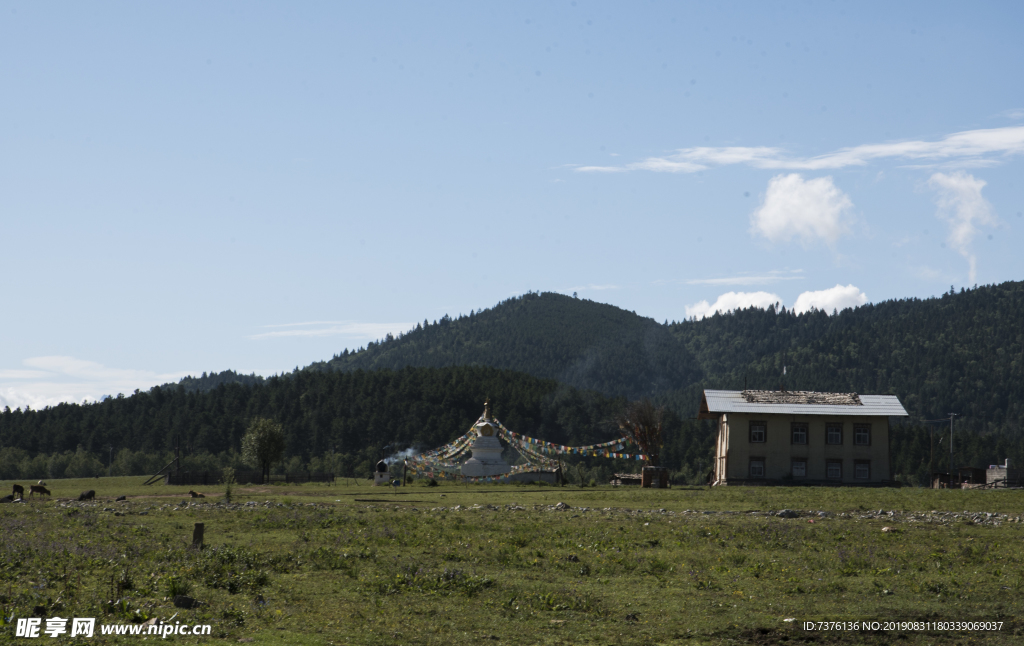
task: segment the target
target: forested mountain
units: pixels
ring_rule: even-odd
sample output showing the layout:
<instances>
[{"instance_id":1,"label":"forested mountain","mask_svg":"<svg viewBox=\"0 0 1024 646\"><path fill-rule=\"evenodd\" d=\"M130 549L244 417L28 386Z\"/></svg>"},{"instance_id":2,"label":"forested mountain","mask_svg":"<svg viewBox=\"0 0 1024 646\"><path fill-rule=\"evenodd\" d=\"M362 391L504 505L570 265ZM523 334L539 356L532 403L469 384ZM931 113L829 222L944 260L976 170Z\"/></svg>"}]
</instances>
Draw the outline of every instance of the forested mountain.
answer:
<instances>
[{"instance_id":1,"label":"forested mountain","mask_svg":"<svg viewBox=\"0 0 1024 646\"><path fill-rule=\"evenodd\" d=\"M434 447L461 433L478 414L483 397L489 394L510 427L556 442L595 441L623 399L650 396L669 407L674 421L665 454L668 467L697 475L711 448L711 426L693 421L701 388L778 388L821 390L898 394L911 416L893 437L893 457L898 472L925 478L932 446L926 421L957 413L956 464L984 465L998 461L1024 459L1024 283L1013 282L943 294L940 298L894 300L835 313L752 309L664 325L618 308L555 294L528 294L466 316L418 325L415 330L269 380L227 372L183 380L180 384L86 406L67 404L40 411L0 413L0 448L25 452L18 457L76 450L99 451L110 444L136 451L166 451L176 435L189 454L225 455L235 450L247 421L257 415L276 417L290 430L290 457L307 461L329 453L346 469L370 459L382 445Z\"/></svg>"},{"instance_id":2,"label":"forested mountain","mask_svg":"<svg viewBox=\"0 0 1024 646\"><path fill-rule=\"evenodd\" d=\"M795 315L790 309L750 309L664 325L618 308L551 293L524 295L473 315L421 325L407 334L370 344L366 349L337 356L310 369L353 370L418 366L485 365L512 369L615 396L649 396L666 403L684 418L694 415L702 388L778 388L782 383L782 365L787 365L786 388L897 394L914 420L933 419L955 412L961 416L957 424L974 431L1019 431L1024 417L1024 283L1013 282L944 294L940 298L893 300L830 314L820 311Z\"/></svg>"},{"instance_id":3,"label":"forested mountain","mask_svg":"<svg viewBox=\"0 0 1024 646\"><path fill-rule=\"evenodd\" d=\"M347 372L329 371L302 371L283 377L273 377L258 385L227 384L203 393L175 386L91 404L64 404L38 411L3 411L0 419L0 479L19 477L59 477L72 467L74 453L99 454L117 453L120 461L131 462L135 453L166 455L177 442L192 464L216 467L235 462L245 428L254 417L268 417L281 421L288 434L287 456L303 466L312 462L341 474L369 472L371 464L383 455L413 447L433 449L466 432L482 413L484 399L491 397L494 413L510 430L564 444L585 444L614 439L622 435L611 421L626 401L511 371L482 367L451 367ZM685 421L670 413L666 427L669 441L664 454L674 465L707 463L708 424ZM55 476L48 461L32 461L38 454L61 457L63 471ZM617 466L636 468L636 462ZM617 461L604 461L608 469Z\"/></svg>"},{"instance_id":4,"label":"forested mountain","mask_svg":"<svg viewBox=\"0 0 1024 646\"><path fill-rule=\"evenodd\" d=\"M669 328L653 320L613 306L551 293L531 294L504 301L494 308L453 319L446 316L432 324L426 321L405 334L369 344L366 349L353 353L345 352L324 363L313 364L310 369L358 370L395 369L407 366L442 367L457 365L480 365L517 370L579 388L596 390L610 395L634 398L654 395L699 380L700 372L689 352Z\"/></svg>"},{"instance_id":5,"label":"forested mountain","mask_svg":"<svg viewBox=\"0 0 1024 646\"><path fill-rule=\"evenodd\" d=\"M675 395L676 404L689 407L699 387L724 388L778 388L782 380L783 359L787 365L786 388L898 395L913 420L936 419L957 412L959 427L978 432L1005 431L1019 434L1024 417L1024 283L1013 282L944 294L940 298L896 300L850 309L831 317L822 311L795 315L787 311L749 309L700 321L674 324L672 330L694 356L705 375L700 383Z\"/></svg>"}]
</instances>

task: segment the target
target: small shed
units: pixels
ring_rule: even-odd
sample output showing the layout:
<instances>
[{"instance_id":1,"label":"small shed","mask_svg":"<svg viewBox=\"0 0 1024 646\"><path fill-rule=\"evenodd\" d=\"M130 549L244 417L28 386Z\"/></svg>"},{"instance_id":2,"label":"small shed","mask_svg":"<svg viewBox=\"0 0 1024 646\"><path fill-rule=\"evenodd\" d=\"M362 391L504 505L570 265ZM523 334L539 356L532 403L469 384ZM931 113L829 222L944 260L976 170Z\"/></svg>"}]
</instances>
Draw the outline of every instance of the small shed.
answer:
<instances>
[{"instance_id":1,"label":"small shed","mask_svg":"<svg viewBox=\"0 0 1024 646\"><path fill-rule=\"evenodd\" d=\"M945 472L936 472L931 474L931 488L936 489L942 489L949 488L950 482L949 474Z\"/></svg>"},{"instance_id":2,"label":"small shed","mask_svg":"<svg viewBox=\"0 0 1024 646\"><path fill-rule=\"evenodd\" d=\"M1012 487L1020 487L1024 486L1024 473L1019 469L1009 467L1009 462L1007 459L1004 465L990 465L986 472L986 484L991 487L997 488Z\"/></svg>"},{"instance_id":3,"label":"small shed","mask_svg":"<svg viewBox=\"0 0 1024 646\"><path fill-rule=\"evenodd\" d=\"M615 473L609 483L616 486L623 485L633 485L640 486L642 482L642 475L637 473Z\"/></svg>"},{"instance_id":4,"label":"small shed","mask_svg":"<svg viewBox=\"0 0 1024 646\"><path fill-rule=\"evenodd\" d=\"M374 486L387 485L390 483L390 476L389 467L385 460L382 459L377 463L373 474L374 480Z\"/></svg>"},{"instance_id":5,"label":"small shed","mask_svg":"<svg viewBox=\"0 0 1024 646\"><path fill-rule=\"evenodd\" d=\"M644 488L670 488L668 469L664 467L646 466L642 468L641 486Z\"/></svg>"},{"instance_id":6,"label":"small shed","mask_svg":"<svg viewBox=\"0 0 1024 646\"><path fill-rule=\"evenodd\" d=\"M961 485L985 485L987 481L987 470L983 468L971 467L959 467L957 482Z\"/></svg>"}]
</instances>

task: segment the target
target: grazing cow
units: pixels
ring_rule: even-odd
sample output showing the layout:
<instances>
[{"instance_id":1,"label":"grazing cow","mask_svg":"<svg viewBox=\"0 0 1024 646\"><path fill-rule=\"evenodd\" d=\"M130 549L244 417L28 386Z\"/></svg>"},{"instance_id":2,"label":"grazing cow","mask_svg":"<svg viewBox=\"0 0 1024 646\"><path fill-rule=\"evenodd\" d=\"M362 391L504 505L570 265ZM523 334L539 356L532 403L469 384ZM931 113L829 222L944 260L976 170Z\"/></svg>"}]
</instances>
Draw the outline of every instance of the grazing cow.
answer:
<instances>
[{"instance_id":1,"label":"grazing cow","mask_svg":"<svg viewBox=\"0 0 1024 646\"><path fill-rule=\"evenodd\" d=\"M37 485L46 487L46 482L42 480L37 481Z\"/></svg>"},{"instance_id":2,"label":"grazing cow","mask_svg":"<svg viewBox=\"0 0 1024 646\"><path fill-rule=\"evenodd\" d=\"M13 487L12 496L17 495L17 499L24 499L24 487L19 484L14 484Z\"/></svg>"},{"instance_id":3,"label":"grazing cow","mask_svg":"<svg viewBox=\"0 0 1024 646\"><path fill-rule=\"evenodd\" d=\"M188 490L190 491L188 492L192 498L205 498L205 495L201 493L192 490Z\"/></svg>"},{"instance_id":4,"label":"grazing cow","mask_svg":"<svg viewBox=\"0 0 1024 646\"><path fill-rule=\"evenodd\" d=\"M95 490L89 490L81 493L79 497L78 501L82 501L93 500L95 496Z\"/></svg>"},{"instance_id":5,"label":"grazing cow","mask_svg":"<svg viewBox=\"0 0 1024 646\"><path fill-rule=\"evenodd\" d=\"M30 485L30 497L35 494L45 495L50 496L51 492L44 486L40 485Z\"/></svg>"}]
</instances>

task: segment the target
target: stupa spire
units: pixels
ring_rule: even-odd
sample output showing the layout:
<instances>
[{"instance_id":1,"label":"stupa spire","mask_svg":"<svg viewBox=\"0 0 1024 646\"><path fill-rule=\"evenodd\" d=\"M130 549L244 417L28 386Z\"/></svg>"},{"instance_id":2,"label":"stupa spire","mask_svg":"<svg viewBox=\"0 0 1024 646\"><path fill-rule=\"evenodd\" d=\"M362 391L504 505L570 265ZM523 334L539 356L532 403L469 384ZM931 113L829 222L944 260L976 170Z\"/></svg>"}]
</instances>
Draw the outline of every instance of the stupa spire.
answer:
<instances>
[{"instance_id":1,"label":"stupa spire","mask_svg":"<svg viewBox=\"0 0 1024 646\"><path fill-rule=\"evenodd\" d=\"M502 457L503 448L497 436L498 429L491 415L491 406L489 396L485 402L483 416L477 423L475 427L478 435L471 447L472 455L461 467L462 475L471 477L493 476L506 474L510 472L510 468Z\"/></svg>"}]
</instances>

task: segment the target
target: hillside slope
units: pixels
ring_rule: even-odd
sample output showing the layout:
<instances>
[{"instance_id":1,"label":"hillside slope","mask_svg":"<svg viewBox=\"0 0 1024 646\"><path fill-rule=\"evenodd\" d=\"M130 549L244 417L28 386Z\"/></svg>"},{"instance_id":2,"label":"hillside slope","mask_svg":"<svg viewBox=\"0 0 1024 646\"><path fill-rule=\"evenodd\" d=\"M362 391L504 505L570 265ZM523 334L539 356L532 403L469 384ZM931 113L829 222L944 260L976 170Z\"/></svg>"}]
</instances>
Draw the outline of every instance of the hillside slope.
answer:
<instances>
[{"instance_id":1,"label":"hillside slope","mask_svg":"<svg viewBox=\"0 0 1024 646\"><path fill-rule=\"evenodd\" d=\"M1012 282L943 294L939 298L893 300L832 314L750 309L666 326L614 307L554 294L529 294L467 316L421 325L411 332L311 366L299 372L372 371L413 367L485 366L513 370L616 397L652 396L682 419L693 417L702 388L779 388L898 394L911 416L903 437L912 446L901 470L925 473L920 457L930 451L924 420L941 418L955 411L957 432L982 439L971 461L986 464L1016 454L1024 421L1024 282ZM183 384L187 390L205 390L201 385L230 382L234 375L221 374Z\"/></svg>"},{"instance_id":2,"label":"hillside slope","mask_svg":"<svg viewBox=\"0 0 1024 646\"><path fill-rule=\"evenodd\" d=\"M942 295L938 298L894 300L847 310L833 317L817 311L796 316L792 312L752 309L671 326L676 337L685 344L698 363L705 378L671 395L677 405L691 405L699 388L778 388L782 380L782 364L787 365L786 388L897 394L914 420L933 419L955 412L962 416L960 424L976 431L1004 430L1018 433L1024 421L1024 282L1010 282Z\"/></svg>"},{"instance_id":3,"label":"hillside slope","mask_svg":"<svg viewBox=\"0 0 1024 646\"><path fill-rule=\"evenodd\" d=\"M262 416L279 420L287 431L287 457L307 463L315 459L342 474L367 472L380 455L412 447L427 449L437 447L465 433L482 412L484 399L491 397L494 414L516 432L570 445L589 444L622 436L612 419L623 408L625 401L512 371L483 367L407 368L396 371L302 371L251 385L229 384L202 393L175 386L89 404L64 404L36 411L0 411L0 479L27 477L63 477L70 462L93 462L113 446L123 462L131 462L135 453L166 455L177 439L191 469L204 470L238 462L241 439L251 419ZM667 416L665 462L673 466L706 463L710 436L705 426ZM619 469L637 467L634 461L594 459L590 461Z\"/></svg>"},{"instance_id":4,"label":"hillside slope","mask_svg":"<svg viewBox=\"0 0 1024 646\"><path fill-rule=\"evenodd\" d=\"M665 453L667 466L697 474L705 467L713 437L713 424L692 422L701 388L778 388L784 377L787 388L898 394L912 417L893 437L895 472L927 479L932 441L922 421L957 412L956 464L984 465L1005 459L1024 460L1024 283L1013 282L922 300L895 300L848 310L835 315L752 309L664 326L617 308L553 294L531 294L456 320L447 319L287 375L261 380L225 372L87 406L66 404L40 411L3 411L0 421L0 466L53 452L96 451L112 444L144 452L165 451L177 435L188 453L234 453L247 421L258 414L279 418L289 430L289 454L307 459L335 452L347 466L368 461L385 444L435 446L459 434L476 415L484 395L496 398L499 414L515 429L561 443L587 442L606 436L608 422L627 397L652 395L674 413ZM565 385L582 384L602 394Z\"/></svg>"},{"instance_id":5,"label":"hillside slope","mask_svg":"<svg viewBox=\"0 0 1024 646\"><path fill-rule=\"evenodd\" d=\"M789 311L750 309L666 326L615 307L555 294L529 294L472 315L419 326L411 332L309 367L341 370L482 365L515 370L615 396L653 396L686 418L694 412L702 388L786 388L898 394L914 420L934 419L955 412L962 416L958 424L977 432L1003 430L1017 433L1024 422L1024 282L1012 282L943 294L939 298L891 300L829 315L820 311L796 315Z\"/></svg>"},{"instance_id":6,"label":"hillside slope","mask_svg":"<svg viewBox=\"0 0 1024 646\"><path fill-rule=\"evenodd\" d=\"M493 308L456 319L444 318L432 325L425 322L406 334L370 344L365 350L336 356L329 361L311 365L310 369L358 370L397 369L409 366L438 368L459 365L477 365L521 371L542 378L554 379L575 388L596 390L612 396L638 397L655 395L700 380L700 372L686 347L666 326L613 306L551 293L525 295L504 301Z\"/></svg>"}]
</instances>

